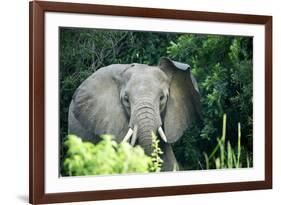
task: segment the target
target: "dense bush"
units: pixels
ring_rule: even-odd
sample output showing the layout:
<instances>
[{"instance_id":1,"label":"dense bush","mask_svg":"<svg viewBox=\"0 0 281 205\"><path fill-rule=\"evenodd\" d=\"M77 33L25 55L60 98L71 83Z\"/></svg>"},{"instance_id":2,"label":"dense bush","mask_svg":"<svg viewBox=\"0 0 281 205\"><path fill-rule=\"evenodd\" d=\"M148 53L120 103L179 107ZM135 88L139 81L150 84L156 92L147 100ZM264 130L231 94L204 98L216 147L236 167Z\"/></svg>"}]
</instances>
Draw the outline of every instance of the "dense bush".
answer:
<instances>
[{"instance_id":1,"label":"dense bush","mask_svg":"<svg viewBox=\"0 0 281 205\"><path fill-rule=\"evenodd\" d=\"M99 143L95 145L89 142L84 142L78 137L74 135L69 135L64 143L66 150L66 158L63 164L63 170L62 175L67 176L99 175L129 173L136 173L159 172L161 169L162 164L162 160L159 155L163 152L161 150L158 146L159 140L157 140L154 134L153 141L153 145L154 151L152 156L146 156L143 149L139 146L133 147L128 143L126 142L118 144L114 141L110 135L102 135L102 139Z\"/></svg>"},{"instance_id":2,"label":"dense bush","mask_svg":"<svg viewBox=\"0 0 281 205\"><path fill-rule=\"evenodd\" d=\"M222 117L225 112L229 118L226 129L228 134L227 137L231 144L237 146L237 124L241 122L242 137L242 159L245 163L246 156L252 156L252 61L252 38L248 37L221 36L213 35L193 35L182 35L168 47L167 51L170 57L190 64L194 75L198 82L201 98L203 113L203 127L194 126L190 129L186 131L185 135L174 146L177 158L186 169L199 169L203 168L204 162L201 152L211 153L217 142L217 137L221 135L220 129L222 122Z\"/></svg>"},{"instance_id":3,"label":"dense bush","mask_svg":"<svg viewBox=\"0 0 281 205\"><path fill-rule=\"evenodd\" d=\"M144 63L157 66L160 56L167 56L177 61L181 61L191 65L192 71L198 82L201 98L203 113L203 121L201 125L194 125L186 131L181 139L172 146L182 169L205 169L206 165L203 152L209 156L217 145L217 139L221 134L222 117L225 112L229 118L226 127L227 134L226 139L232 146L234 151L238 148L237 135L238 131L237 124L241 123L241 164L252 166L252 120L252 37L186 34L118 31L90 29L60 28L60 137L62 145L67 135L67 121L68 109L73 93L80 83L99 68L114 63ZM61 158L66 154L65 149L61 148Z\"/></svg>"}]
</instances>

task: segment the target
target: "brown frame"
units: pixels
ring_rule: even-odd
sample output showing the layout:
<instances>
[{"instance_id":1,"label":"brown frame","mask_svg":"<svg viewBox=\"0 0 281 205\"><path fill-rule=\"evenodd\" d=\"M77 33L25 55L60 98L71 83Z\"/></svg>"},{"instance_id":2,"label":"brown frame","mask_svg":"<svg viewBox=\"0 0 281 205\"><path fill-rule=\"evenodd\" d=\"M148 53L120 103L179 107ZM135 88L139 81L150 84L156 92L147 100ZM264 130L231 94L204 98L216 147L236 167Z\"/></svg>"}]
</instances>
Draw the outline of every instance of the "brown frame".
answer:
<instances>
[{"instance_id":1,"label":"brown frame","mask_svg":"<svg viewBox=\"0 0 281 205\"><path fill-rule=\"evenodd\" d=\"M30 66L29 77L29 89L30 93L29 104L29 129L30 133L29 152L29 202L34 204L41 203L70 202L79 201L113 199L143 197L204 193L263 189L268 189L272 188L272 16L268 16L207 12L146 8L128 7L98 5L88 4L67 3L32 1L29 5L29 22L30 20L29 41L30 50L29 57ZM259 181L209 184L161 187L96 191L46 194L44 191L44 102L45 95L44 90L44 13L48 11L55 12L82 13L89 14L98 14L120 16L143 17L170 19L197 20L201 21L220 22L258 24L265 26L265 147L265 181Z\"/></svg>"}]
</instances>

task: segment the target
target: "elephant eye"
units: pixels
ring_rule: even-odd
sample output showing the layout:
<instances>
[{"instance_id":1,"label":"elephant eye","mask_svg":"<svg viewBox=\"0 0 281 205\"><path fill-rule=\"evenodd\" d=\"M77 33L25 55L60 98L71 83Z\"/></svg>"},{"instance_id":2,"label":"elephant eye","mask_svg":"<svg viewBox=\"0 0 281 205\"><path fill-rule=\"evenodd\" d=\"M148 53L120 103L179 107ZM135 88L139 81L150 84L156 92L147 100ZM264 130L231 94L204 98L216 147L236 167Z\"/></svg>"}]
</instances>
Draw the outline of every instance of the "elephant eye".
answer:
<instances>
[{"instance_id":1,"label":"elephant eye","mask_svg":"<svg viewBox=\"0 0 281 205\"><path fill-rule=\"evenodd\" d=\"M129 98L127 94L125 94L124 97L124 101L127 103L129 103Z\"/></svg>"},{"instance_id":2,"label":"elephant eye","mask_svg":"<svg viewBox=\"0 0 281 205\"><path fill-rule=\"evenodd\" d=\"M160 111L161 113L164 109L166 104L166 97L163 93L160 97Z\"/></svg>"}]
</instances>

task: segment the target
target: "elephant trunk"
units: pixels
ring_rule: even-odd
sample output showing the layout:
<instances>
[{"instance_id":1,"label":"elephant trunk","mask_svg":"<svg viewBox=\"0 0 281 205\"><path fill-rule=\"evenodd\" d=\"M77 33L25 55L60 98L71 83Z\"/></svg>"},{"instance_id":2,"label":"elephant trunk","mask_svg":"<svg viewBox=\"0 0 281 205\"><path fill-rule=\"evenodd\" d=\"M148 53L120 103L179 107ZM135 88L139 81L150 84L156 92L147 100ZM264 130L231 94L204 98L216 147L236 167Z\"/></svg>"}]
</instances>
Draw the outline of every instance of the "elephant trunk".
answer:
<instances>
[{"instance_id":1,"label":"elephant trunk","mask_svg":"<svg viewBox=\"0 0 281 205\"><path fill-rule=\"evenodd\" d=\"M138 133L138 143L144 150L147 155L149 155L153 152L152 145L152 132L156 133L155 132L156 129L154 125L153 126L154 121L146 121L143 123L147 123L140 126ZM142 123L142 121L139 122Z\"/></svg>"},{"instance_id":2,"label":"elephant trunk","mask_svg":"<svg viewBox=\"0 0 281 205\"><path fill-rule=\"evenodd\" d=\"M156 135L157 130L161 124L160 116L159 112L151 103L148 102L144 103L139 103L136 107L132 113L131 122L133 124L132 127L136 127L137 125L137 140L138 144L142 147L147 155L151 154L153 150L152 145L152 133L153 131Z\"/></svg>"}]
</instances>

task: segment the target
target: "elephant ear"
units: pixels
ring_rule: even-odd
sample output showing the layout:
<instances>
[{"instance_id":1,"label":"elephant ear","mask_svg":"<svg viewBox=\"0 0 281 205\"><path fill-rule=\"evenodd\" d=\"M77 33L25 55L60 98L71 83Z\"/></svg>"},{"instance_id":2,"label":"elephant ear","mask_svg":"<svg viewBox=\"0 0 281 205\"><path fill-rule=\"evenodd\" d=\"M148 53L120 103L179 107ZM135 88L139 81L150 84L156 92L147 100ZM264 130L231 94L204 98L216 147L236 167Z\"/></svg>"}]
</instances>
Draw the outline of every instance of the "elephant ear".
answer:
<instances>
[{"instance_id":1,"label":"elephant ear","mask_svg":"<svg viewBox=\"0 0 281 205\"><path fill-rule=\"evenodd\" d=\"M166 113L164 119L164 130L167 137L168 143L172 143L178 140L182 136L184 132L192 123L197 121L201 119L201 108L199 90L195 79L192 75L190 71L190 65L182 63L173 61L166 57L160 59L159 66L161 70L165 72L170 80L169 96L166 108Z\"/></svg>"},{"instance_id":2,"label":"elephant ear","mask_svg":"<svg viewBox=\"0 0 281 205\"><path fill-rule=\"evenodd\" d=\"M126 67L125 65L113 65L101 68L93 74L81 84L75 93L73 97L73 115L89 135L95 135L110 134L115 136L118 143L126 133L128 129L128 121L125 115L122 105L120 101L119 88L119 82L118 80Z\"/></svg>"}]
</instances>

